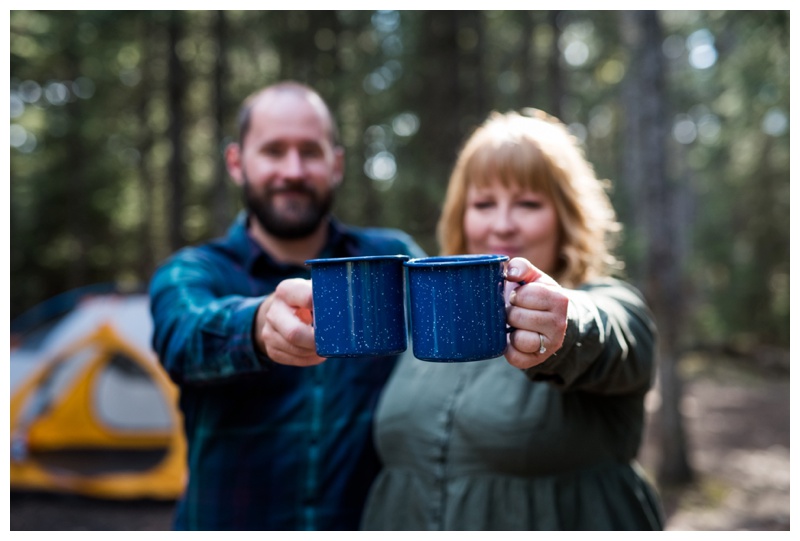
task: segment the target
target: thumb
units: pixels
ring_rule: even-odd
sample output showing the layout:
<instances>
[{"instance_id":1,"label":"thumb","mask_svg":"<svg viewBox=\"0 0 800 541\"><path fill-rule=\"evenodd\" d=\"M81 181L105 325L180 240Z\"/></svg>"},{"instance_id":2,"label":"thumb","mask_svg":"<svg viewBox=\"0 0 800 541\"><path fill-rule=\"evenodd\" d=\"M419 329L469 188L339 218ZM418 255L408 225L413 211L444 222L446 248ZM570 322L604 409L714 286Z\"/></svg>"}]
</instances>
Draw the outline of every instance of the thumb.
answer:
<instances>
[{"instance_id":1,"label":"thumb","mask_svg":"<svg viewBox=\"0 0 800 541\"><path fill-rule=\"evenodd\" d=\"M506 269L506 281L525 283L537 282L556 285L557 283L548 275L543 272L526 259L521 257L515 257L508 262Z\"/></svg>"}]
</instances>

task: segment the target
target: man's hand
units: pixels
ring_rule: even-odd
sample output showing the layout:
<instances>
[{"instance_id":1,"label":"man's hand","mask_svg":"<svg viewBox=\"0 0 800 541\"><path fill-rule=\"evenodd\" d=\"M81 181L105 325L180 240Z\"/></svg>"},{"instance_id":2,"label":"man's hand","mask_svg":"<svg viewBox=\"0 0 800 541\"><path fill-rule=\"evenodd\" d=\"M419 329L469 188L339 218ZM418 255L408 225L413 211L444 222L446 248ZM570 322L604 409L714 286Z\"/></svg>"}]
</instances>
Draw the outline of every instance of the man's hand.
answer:
<instances>
[{"instance_id":1,"label":"man's hand","mask_svg":"<svg viewBox=\"0 0 800 541\"><path fill-rule=\"evenodd\" d=\"M276 363L297 366L310 366L323 363L326 359L317 355L315 345L314 330L312 326L312 288L310 280L298 279L288 279L280 283L274 292L264 300L257 311L254 334L254 338L260 350Z\"/></svg>"}]
</instances>

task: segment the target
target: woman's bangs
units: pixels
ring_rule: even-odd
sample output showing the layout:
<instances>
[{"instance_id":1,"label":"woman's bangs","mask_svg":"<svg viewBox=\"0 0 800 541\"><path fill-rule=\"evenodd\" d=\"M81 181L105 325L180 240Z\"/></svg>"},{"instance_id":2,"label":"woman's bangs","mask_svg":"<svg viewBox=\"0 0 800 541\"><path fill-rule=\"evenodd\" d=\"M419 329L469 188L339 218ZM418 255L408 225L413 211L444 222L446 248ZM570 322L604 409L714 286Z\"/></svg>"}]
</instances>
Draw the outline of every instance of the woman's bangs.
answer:
<instances>
[{"instance_id":1,"label":"woman's bangs","mask_svg":"<svg viewBox=\"0 0 800 541\"><path fill-rule=\"evenodd\" d=\"M529 190L537 192L549 191L547 170L541 155L541 151L534 145L526 141L521 142L504 142L497 145L481 145L474 153L467 168L469 175L467 180L468 185L480 188L486 188L497 179L504 188L515 189Z\"/></svg>"},{"instance_id":2,"label":"woman's bangs","mask_svg":"<svg viewBox=\"0 0 800 541\"><path fill-rule=\"evenodd\" d=\"M482 189L490 186L497 174L498 167L495 149L492 145L486 144L476 145L465 168L466 186Z\"/></svg>"}]
</instances>

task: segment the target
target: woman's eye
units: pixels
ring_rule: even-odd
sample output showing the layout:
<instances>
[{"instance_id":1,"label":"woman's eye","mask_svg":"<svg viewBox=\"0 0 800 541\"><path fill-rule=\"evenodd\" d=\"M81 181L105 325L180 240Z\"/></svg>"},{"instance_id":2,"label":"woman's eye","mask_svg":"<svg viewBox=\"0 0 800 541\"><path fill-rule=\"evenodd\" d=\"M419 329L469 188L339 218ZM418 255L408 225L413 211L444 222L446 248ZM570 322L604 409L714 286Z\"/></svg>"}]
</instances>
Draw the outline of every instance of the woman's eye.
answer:
<instances>
[{"instance_id":1,"label":"woman's eye","mask_svg":"<svg viewBox=\"0 0 800 541\"><path fill-rule=\"evenodd\" d=\"M494 203L490 201L477 201L472 203L473 207L479 210L488 209L494 206Z\"/></svg>"},{"instance_id":2,"label":"woman's eye","mask_svg":"<svg viewBox=\"0 0 800 541\"><path fill-rule=\"evenodd\" d=\"M538 209L542 208L543 204L541 201L540 201L526 200L528 201L521 201L517 204L524 208L529 209Z\"/></svg>"}]
</instances>

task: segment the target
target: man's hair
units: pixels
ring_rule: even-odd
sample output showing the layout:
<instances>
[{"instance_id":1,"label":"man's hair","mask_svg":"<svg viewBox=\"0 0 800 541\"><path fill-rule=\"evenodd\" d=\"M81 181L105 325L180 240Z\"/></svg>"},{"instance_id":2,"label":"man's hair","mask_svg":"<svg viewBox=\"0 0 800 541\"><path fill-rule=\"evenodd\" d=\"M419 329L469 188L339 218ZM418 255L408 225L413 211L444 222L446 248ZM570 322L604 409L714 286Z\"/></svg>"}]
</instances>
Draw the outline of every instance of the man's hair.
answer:
<instances>
[{"instance_id":1,"label":"man's hair","mask_svg":"<svg viewBox=\"0 0 800 541\"><path fill-rule=\"evenodd\" d=\"M330 108L316 91L304 84L294 81L283 81L258 90L244 100L238 114L239 145L242 145L251 125L252 110L257 101L266 95L280 93L291 94L308 99L328 120L329 127L328 131L331 143L335 146L340 146L339 133L337 126Z\"/></svg>"}]
</instances>

